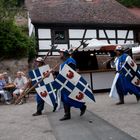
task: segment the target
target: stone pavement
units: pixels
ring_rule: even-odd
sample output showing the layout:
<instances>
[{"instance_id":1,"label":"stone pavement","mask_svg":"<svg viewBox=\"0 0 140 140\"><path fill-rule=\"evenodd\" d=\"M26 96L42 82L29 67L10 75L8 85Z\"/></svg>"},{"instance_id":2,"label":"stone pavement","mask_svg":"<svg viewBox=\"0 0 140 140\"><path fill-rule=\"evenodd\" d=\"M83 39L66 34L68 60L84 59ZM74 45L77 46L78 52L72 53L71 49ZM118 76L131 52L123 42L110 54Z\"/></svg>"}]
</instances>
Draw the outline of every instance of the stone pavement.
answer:
<instances>
[{"instance_id":1,"label":"stone pavement","mask_svg":"<svg viewBox=\"0 0 140 140\"><path fill-rule=\"evenodd\" d=\"M36 105L35 106L35 102L31 101L21 105L0 105L0 140L55 140L55 138L53 134L53 130L52 130L46 114L40 116L34 117L32 117L32 113L34 113Z\"/></svg>"},{"instance_id":2,"label":"stone pavement","mask_svg":"<svg viewBox=\"0 0 140 140\"><path fill-rule=\"evenodd\" d=\"M62 111L61 109L59 113L56 112L55 114L48 114L48 118L54 131L54 134L57 140L137 140L126 133L125 133L119 129L110 124L106 121L96 115L92 112L88 110L86 111L86 115L81 117L79 116L80 112L79 110L74 109L73 108L71 112L72 116L72 119L64 122L58 120L63 116L63 109Z\"/></svg>"},{"instance_id":3,"label":"stone pavement","mask_svg":"<svg viewBox=\"0 0 140 140\"><path fill-rule=\"evenodd\" d=\"M109 98L107 93L105 94L97 94L96 97L96 104L88 106L88 109L93 111L94 113L110 123L116 127L120 129L125 132L134 137L138 140L140 140L140 132L139 134L140 126L140 101L138 104L134 95L131 95L125 96L125 104L123 105L115 105L116 102L118 102L118 100L110 98Z\"/></svg>"},{"instance_id":4,"label":"stone pavement","mask_svg":"<svg viewBox=\"0 0 140 140\"><path fill-rule=\"evenodd\" d=\"M43 115L35 117L32 117L31 114L34 113L36 106L34 100L28 100L26 104L20 105L0 105L0 140L20 140L24 139L29 140L56 140L70 139L70 135L73 140L75 135L76 140L78 140L78 136L82 136L83 140L84 140L85 135L89 135L89 140L93 138L96 140L111 140L109 139L118 140L136 140L134 139L140 140L139 129L140 131L140 107L140 103L136 103L135 96L131 95L125 97L125 105L115 106L116 101L108 97L107 93L103 94L99 93L95 95L96 103L90 104L88 106L87 112L83 117L79 117L79 110L72 109L72 119L64 122L60 122L59 120L63 115L63 110L53 113L51 108L46 105ZM69 134L66 130L70 130ZM66 134L63 136L62 138L62 134ZM93 136L91 135L93 132ZM131 135L132 137L128 136ZM110 130L110 135L109 133Z\"/></svg>"}]
</instances>

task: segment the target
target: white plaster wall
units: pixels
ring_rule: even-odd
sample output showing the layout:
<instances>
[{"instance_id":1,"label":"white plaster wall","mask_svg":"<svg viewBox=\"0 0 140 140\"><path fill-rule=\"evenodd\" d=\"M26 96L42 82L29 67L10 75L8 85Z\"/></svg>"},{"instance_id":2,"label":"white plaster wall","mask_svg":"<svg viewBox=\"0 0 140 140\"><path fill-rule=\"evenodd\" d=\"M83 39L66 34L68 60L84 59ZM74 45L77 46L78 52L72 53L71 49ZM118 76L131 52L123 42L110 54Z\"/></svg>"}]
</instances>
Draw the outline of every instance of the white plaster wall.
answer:
<instances>
[{"instance_id":1,"label":"white plaster wall","mask_svg":"<svg viewBox=\"0 0 140 140\"><path fill-rule=\"evenodd\" d=\"M114 71L111 71L107 72L96 72L92 73L92 75L93 89L96 90L107 89L111 88L112 84L115 74L115 72ZM90 86L91 86L90 74L88 73L83 73L81 74L86 81L87 81Z\"/></svg>"},{"instance_id":2,"label":"white plaster wall","mask_svg":"<svg viewBox=\"0 0 140 140\"><path fill-rule=\"evenodd\" d=\"M39 49L41 50L48 49L52 48L49 46L52 44L51 39L51 29L39 29L38 32L39 39L42 39L40 40L39 41ZM79 46L81 42L80 41L82 40L83 36L85 30L83 29L69 29L68 31L69 35L69 39L70 47L75 47L75 48ZM118 35L118 44L124 44L124 43L126 35L127 34L127 30L117 30ZM88 39L95 38L97 38L97 31L93 29L88 29L90 30L87 30L85 35L85 39L84 41ZM105 30L105 33L106 31L108 37L113 39L114 40L110 40L111 45L112 44L116 44L115 38L116 38L115 34L115 30ZM102 38L104 42L108 43L106 39L106 36L103 30L99 30L99 38ZM65 48L66 50L68 47L68 45L66 44L56 44L58 45L57 49ZM128 35L128 39L134 39L134 35L132 30L130 30ZM131 41L126 41L127 44L131 44L135 42L133 40ZM39 55L43 55L46 53L42 52L39 52ZM54 52L53 55L58 55L58 53ZM122 38L122 39L120 39L119 38ZM124 39L124 40L122 40L123 38ZM45 40L46 39L48 40Z\"/></svg>"},{"instance_id":3,"label":"white plaster wall","mask_svg":"<svg viewBox=\"0 0 140 140\"><path fill-rule=\"evenodd\" d=\"M100 72L94 73L92 74L93 80L92 78L93 82L93 87L95 90L98 89L106 89L111 88L112 83L115 75L115 72L114 71L111 71L107 72Z\"/></svg>"}]
</instances>

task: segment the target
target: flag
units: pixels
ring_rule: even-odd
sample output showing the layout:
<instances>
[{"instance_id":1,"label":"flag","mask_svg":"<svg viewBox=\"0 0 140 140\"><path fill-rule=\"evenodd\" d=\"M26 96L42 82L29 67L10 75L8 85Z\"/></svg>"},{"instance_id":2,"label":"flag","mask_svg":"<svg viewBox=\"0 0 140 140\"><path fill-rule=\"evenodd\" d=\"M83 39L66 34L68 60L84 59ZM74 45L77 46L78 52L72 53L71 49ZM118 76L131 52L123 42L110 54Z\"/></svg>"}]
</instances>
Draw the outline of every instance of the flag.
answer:
<instances>
[{"instance_id":1,"label":"flag","mask_svg":"<svg viewBox=\"0 0 140 140\"><path fill-rule=\"evenodd\" d=\"M121 74L126 77L126 79L136 86L140 87L140 69L137 65L132 59L129 55L126 59L126 60L123 66L122 67L121 71L120 69L120 74Z\"/></svg>"},{"instance_id":2,"label":"flag","mask_svg":"<svg viewBox=\"0 0 140 140\"><path fill-rule=\"evenodd\" d=\"M43 66L42 66L34 70L29 71L29 75L32 80L32 84L34 85L36 83L41 79L43 78L46 72L50 71L50 69L49 65L45 65ZM51 82L54 81L53 75L50 73L49 77L47 77L41 81L38 85L39 86L37 87L42 86Z\"/></svg>"},{"instance_id":3,"label":"flag","mask_svg":"<svg viewBox=\"0 0 140 140\"><path fill-rule=\"evenodd\" d=\"M44 79L39 83L37 87L35 87L36 92L37 92L42 99L51 106L54 106L56 101L56 89L53 88L52 83L54 80L52 73L50 73L50 75ZM36 83L46 75L44 74L50 71L50 69L49 65L44 65L46 66L42 66L36 69L29 72L29 75L32 81L33 86Z\"/></svg>"},{"instance_id":4,"label":"flag","mask_svg":"<svg viewBox=\"0 0 140 140\"><path fill-rule=\"evenodd\" d=\"M82 76L80 75L66 64L65 64L63 68L58 75L53 83L54 87L59 90L61 91L61 93L67 94L68 97L76 101L81 102L88 102L95 101L95 99L91 89L89 85L83 78L84 77L80 77Z\"/></svg>"},{"instance_id":5,"label":"flag","mask_svg":"<svg viewBox=\"0 0 140 140\"><path fill-rule=\"evenodd\" d=\"M53 88L52 83L49 83L45 85L40 87L35 88L35 89L41 98L47 103L51 106L54 107L56 102L56 89Z\"/></svg>"}]
</instances>

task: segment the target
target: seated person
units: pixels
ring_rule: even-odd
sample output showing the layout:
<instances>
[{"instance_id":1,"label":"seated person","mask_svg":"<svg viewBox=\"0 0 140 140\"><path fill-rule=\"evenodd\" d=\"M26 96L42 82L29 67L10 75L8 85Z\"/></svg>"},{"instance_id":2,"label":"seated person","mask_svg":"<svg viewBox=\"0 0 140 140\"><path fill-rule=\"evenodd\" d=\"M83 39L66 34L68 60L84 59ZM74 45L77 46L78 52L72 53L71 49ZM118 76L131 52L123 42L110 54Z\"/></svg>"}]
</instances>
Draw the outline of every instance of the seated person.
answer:
<instances>
[{"instance_id":1,"label":"seated person","mask_svg":"<svg viewBox=\"0 0 140 140\"><path fill-rule=\"evenodd\" d=\"M6 104L10 104L9 100L10 100L8 96L8 94L6 90L4 90L4 88L6 84L6 82L3 76L3 74L0 74L0 96L1 94L4 98Z\"/></svg>"},{"instance_id":2,"label":"seated person","mask_svg":"<svg viewBox=\"0 0 140 140\"><path fill-rule=\"evenodd\" d=\"M7 72L3 72L3 75L6 82L6 84L11 84L12 82L12 80L10 76L9 77Z\"/></svg>"},{"instance_id":3,"label":"seated person","mask_svg":"<svg viewBox=\"0 0 140 140\"><path fill-rule=\"evenodd\" d=\"M3 72L3 76L6 82L5 90L9 93L8 95L11 100L12 98L12 93L14 89L14 84L12 83L12 79L11 78L8 74L7 72Z\"/></svg>"},{"instance_id":4,"label":"seated person","mask_svg":"<svg viewBox=\"0 0 140 140\"><path fill-rule=\"evenodd\" d=\"M15 101L18 97L19 96L22 94L26 87L28 81L26 77L24 75L23 77L23 72L19 71L18 71L16 75L16 77L14 81L15 86L15 90L13 92L13 98ZM22 104L24 102L22 101L18 104Z\"/></svg>"}]
</instances>

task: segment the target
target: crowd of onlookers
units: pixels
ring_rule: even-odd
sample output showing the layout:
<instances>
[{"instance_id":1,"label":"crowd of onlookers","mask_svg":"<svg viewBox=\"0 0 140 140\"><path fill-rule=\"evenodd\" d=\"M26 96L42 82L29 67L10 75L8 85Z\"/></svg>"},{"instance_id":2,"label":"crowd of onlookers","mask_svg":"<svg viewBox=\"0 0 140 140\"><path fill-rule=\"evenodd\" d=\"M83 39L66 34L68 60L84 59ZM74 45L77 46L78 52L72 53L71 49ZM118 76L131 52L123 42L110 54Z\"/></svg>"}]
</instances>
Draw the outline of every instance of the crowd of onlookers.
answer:
<instances>
[{"instance_id":1,"label":"crowd of onlookers","mask_svg":"<svg viewBox=\"0 0 140 140\"><path fill-rule=\"evenodd\" d=\"M0 102L4 102L6 104L10 104L15 103L15 102L19 96L23 93L26 88L28 83L28 79L24 73L25 72L19 71L18 71L15 76L15 79L12 80L10 76L9 76L7 72L0 73ZM23 99L17 104L23 104L24 100Z\"/></svg>"}]
</instances>

